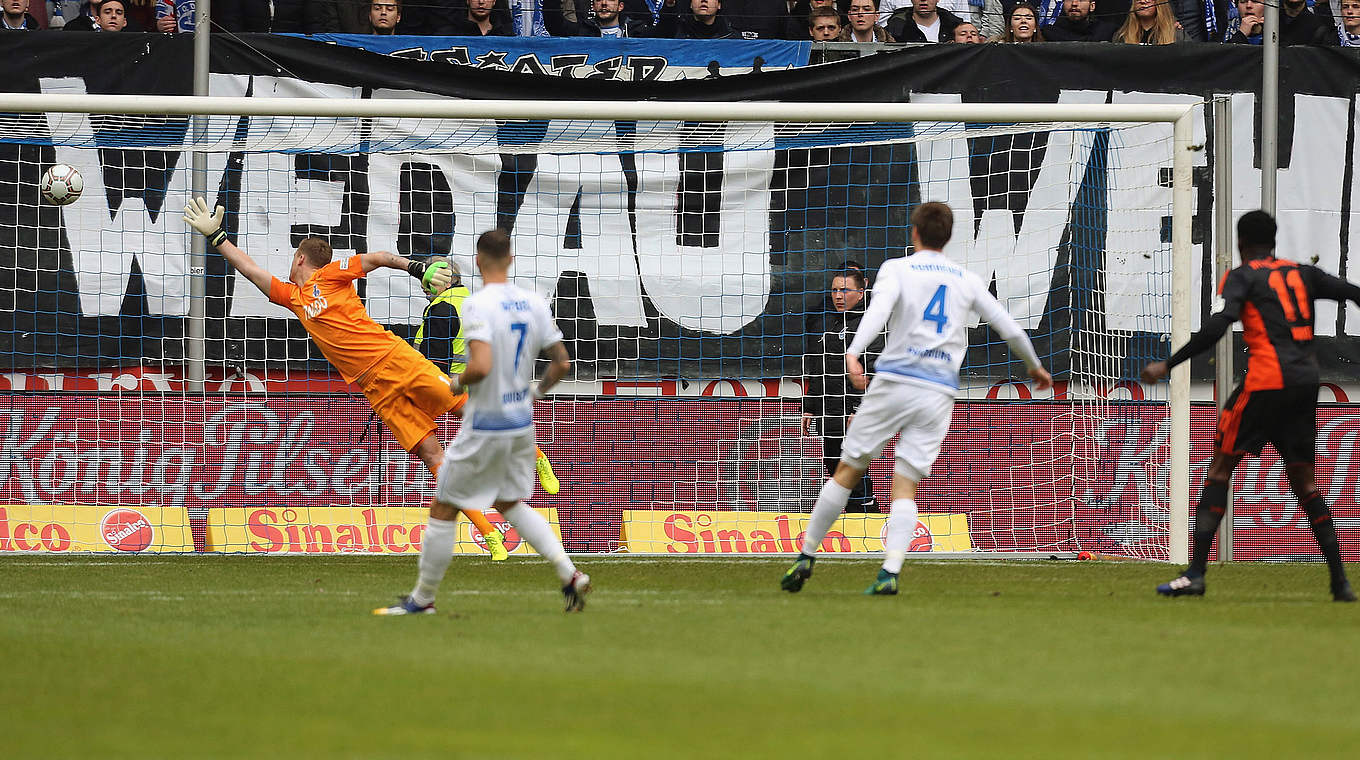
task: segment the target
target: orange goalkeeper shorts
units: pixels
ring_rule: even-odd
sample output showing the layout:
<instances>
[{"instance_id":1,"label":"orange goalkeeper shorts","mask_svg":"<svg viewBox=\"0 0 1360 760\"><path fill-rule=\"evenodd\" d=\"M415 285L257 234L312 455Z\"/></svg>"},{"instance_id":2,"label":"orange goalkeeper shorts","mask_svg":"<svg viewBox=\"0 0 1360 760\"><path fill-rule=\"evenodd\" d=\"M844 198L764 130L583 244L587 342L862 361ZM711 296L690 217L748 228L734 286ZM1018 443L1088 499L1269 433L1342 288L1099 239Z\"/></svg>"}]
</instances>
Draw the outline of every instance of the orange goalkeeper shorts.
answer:
<instances>
[{"instance_id":1,"label":"orange goalkeeper shorts","mask_svg":"<svg viewBox=\"0 0 1360 760\"><path fill-rule=\"evenodd\" d=\"M403 449L411 452L420 441L437 431L436 419L450 411L460 411L467 399L466 392L455 397L450 388L446 376L432 363L409 345L402 343L361 379L360 386L374 411L389 429Z\"/></svg>"}]
</instances>

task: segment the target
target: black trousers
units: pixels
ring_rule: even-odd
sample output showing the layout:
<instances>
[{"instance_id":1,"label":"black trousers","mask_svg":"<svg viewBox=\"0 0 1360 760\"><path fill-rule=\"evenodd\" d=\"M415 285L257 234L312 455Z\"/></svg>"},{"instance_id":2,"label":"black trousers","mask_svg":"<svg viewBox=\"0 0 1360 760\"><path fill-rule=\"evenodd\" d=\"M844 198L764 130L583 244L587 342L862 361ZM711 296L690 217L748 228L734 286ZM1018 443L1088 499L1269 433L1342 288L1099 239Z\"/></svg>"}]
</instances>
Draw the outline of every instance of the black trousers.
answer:
<instances>
[{"instance_id":1,"label":"black trousers","mask_svg":"<svg viewBox=\"0 0 1360 760\"><path fill-rule=\"evenodd\" d=\"M842 415L823 416L820 421L822 433L824 464L828 475L834 475L840 461L846 428L846 417ZM876 513L881 512L874 497L872 484L867 471L852 490L847 503L845 511L849 513Z\"/></svg>"}]
</instances>

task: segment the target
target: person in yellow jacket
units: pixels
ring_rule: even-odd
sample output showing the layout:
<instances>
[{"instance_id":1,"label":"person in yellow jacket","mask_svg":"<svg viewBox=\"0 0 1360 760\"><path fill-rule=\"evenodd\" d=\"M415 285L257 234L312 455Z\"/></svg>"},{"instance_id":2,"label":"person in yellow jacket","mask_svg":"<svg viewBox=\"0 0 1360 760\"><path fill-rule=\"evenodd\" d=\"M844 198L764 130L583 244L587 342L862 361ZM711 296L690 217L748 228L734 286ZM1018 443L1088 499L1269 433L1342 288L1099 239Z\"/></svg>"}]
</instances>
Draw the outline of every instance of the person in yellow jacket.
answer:
<instances>
[{"instance_id":1,"label":"person in yellow jacket","mask_svg":"<svg viewBox=\"0 0 1360 760\"><path fill-rule=\"evenodd\" d=\"M447 375L457 375L465 370L465 344L460 316L462 303L471 293L463 283L456 260L450 258L434 260L447 264L452 278L448 287L434 295L425 293L429 300L413 342L413 346ZM546 455L539 447L537 451L536 472L541 485L546 493L553 495L559 492L560 484ZM459 396L453 411L459 413L467 397L466 392Z\"/></svg>"}]
</instances>

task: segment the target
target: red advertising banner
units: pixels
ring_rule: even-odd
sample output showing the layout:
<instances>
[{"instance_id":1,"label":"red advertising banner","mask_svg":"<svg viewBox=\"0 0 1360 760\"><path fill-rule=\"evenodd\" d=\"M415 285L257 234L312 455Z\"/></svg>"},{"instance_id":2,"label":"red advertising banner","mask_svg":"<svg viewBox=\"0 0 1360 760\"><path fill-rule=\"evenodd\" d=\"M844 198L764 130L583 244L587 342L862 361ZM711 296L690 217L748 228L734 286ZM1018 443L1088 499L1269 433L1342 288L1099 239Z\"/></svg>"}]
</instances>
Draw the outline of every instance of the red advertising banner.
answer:
<instances>
[{"instance_id":1,"label":"red advertising banner","mask_svg":"<svg viewBox=\"0 0 1360 760\"><path fill-rule=\"evenodd\" d=\"M190 519L205 519L216 510L267 510L424 508L433 488L428 471L394 443L359 395L238 395L193 399L167 394L84 395L33 392L7 394L0 406L0 505L53 508L78 505L147 510L185 510ZM1165 557L1166 493L1165 406L1142 402L1107 402L1094 406L1048 401L960 401L939 462L917 497L924 512L966 515L972 546L979 550L1094 551L1142 557ZM540 403L538 434L563 483L560 495L535 494L533 506L555 509L567 548L577 551L619 551L623 512L720 511L807 512L824 477L820 438L802 435L798 403L774 398L615 397ZM1317 553L1277 458L1270 454L1243 463L1236 480L1236 557L1244 559L1312 558ZM1360 435L1360 410L1349 404L1324 405L1319 414L1319 480L1333 507L1348 560L1360 560L1360 516L1356 502L1355 436ZM1192 410L1192 487L1197 490L1209 458L1214 411L1207 405ZM59 533L56 517L0 526L0 535ZM876 460L870 472L881 504L887 505L890 452ZM450 418L439 434L451 440L458 420ZM22 548L10 541L0 551Z\"/></svg>"}]
</instances>

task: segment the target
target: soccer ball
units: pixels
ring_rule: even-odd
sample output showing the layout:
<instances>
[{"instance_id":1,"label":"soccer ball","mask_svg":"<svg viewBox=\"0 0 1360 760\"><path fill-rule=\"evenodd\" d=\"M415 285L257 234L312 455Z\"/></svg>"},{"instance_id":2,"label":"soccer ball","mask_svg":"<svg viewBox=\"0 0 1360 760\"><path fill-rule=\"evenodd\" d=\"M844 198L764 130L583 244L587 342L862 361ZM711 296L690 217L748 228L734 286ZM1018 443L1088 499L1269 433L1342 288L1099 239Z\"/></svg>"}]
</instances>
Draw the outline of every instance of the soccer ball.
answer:
<instances>
[{"instance_id":1,"label":"soccer ball","mask_svg":"<svg viewBox=\"0 0 1360 760\"><path fill-rule=\"evenodd\" d=\"M68 205L79 198L83 190L83 179L80 173L74 167L64 164L55 164L47 169L44 173L39 184L39 190L44 200L53 205L60 206Z\"/></svg>"}]
</instances>

